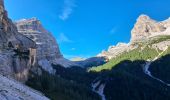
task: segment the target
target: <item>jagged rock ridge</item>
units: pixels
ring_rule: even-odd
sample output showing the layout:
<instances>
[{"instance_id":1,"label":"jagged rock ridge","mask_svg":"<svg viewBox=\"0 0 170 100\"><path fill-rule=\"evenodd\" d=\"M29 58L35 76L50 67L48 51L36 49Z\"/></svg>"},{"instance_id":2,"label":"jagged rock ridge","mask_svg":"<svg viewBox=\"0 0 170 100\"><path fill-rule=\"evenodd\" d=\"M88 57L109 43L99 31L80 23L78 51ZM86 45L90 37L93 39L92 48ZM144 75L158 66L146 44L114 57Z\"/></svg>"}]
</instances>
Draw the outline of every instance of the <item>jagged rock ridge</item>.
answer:
<instances>
[{"instance_id":1,"label":"jagged rock ridge","mask_svg":"<svg viewBox=\"0 0 170 100\"><path fill-rule=\"evenodd\" d=\"M119 55L124 52L130 50L130 48L131 48L129 44L123 43L119 43L115 46L110 46L108 50L106 51L101 51L103 52L97 55L99 57L106 57L107 59L111 59L117 56L118 55Z\"/></svg>"}]
</instances>

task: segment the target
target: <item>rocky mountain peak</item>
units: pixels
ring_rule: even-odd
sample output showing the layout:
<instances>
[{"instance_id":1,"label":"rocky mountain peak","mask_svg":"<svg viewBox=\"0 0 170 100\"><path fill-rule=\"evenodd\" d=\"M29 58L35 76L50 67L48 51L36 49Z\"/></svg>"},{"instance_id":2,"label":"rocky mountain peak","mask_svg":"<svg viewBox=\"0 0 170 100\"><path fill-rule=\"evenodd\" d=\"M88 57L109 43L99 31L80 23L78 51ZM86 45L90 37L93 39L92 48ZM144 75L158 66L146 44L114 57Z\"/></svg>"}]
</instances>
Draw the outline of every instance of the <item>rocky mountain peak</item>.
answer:
<instances>
[{"instance_id":1,"label":"rocky mountain peak","mask_svg":"<svg viewBox=\"0 0 170 100\"><path fill-rule=\"evenodd\" d=\"M131 32L131 40L128 44L124 43L119 43L115 46L110 46L108 50L106 51L101 51L103 52L99 54L96 56L103 57L108 57L106 58L111 59L124 52L126 52L135 48L137 47L132 45L132 44L136 42L145 41L146 41L152 37L163 35L170 35L170 18L164 21L159 21L161 22L154 20L148 16L143 14L139 16L134 26L134 27Z\"/></svg>"},{"instance_id":2,"label":"rocky mountain peak","mask_svg":"<svg viewBox=\"0 0 170 100\"><path fill-rule=\"evenodd\" d=\"M137 20L138 21L147 21L152 19L148 16L144 14L143 14L139 16Z\"/></svg>"},{"instance_id":3,"label":"rocky mountain peak","mask_svg":"<svg viewBox=\"0 0 170 100\"><path fill-rule=\"evenodd\" d=\"M145 40L150 37L157 35L165 35L170 33L163 33L163 32L170 27L166 26L165 27L165 23L164 21L160 22L154 20L149 17L150 16L145 15L141 15L137 20L136 25L135 23L134 27L131 32L131 42L137 41L141 41ZM168 23L170 22L166 22L166 24Z\"/></svg>"}]
</instances>

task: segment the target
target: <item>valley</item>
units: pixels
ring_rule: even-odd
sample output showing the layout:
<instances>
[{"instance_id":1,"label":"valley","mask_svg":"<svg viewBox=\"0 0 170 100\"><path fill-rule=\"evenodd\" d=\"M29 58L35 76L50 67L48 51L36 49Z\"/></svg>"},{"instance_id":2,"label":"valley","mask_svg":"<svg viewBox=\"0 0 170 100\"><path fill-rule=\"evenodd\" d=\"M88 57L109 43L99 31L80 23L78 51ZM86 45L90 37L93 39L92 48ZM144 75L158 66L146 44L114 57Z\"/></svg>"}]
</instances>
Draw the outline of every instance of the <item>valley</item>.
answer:
<instances>
[{"instance_id":1,"label":"valley","mask_svg":"<svg viewBox=\"0 0 170 100\"><path fill-rule=\"evenodd\" d=\"M44 27L41 21L37 18L22 19L14 22L10 19L4 5L4 0L0 0L0 72L0 100L170 100L170 49L170 19L162 21L157 21L143 14L138 17L131 32L131 38L128 44L119 42L116 46L109 46L108 50L104 50L93 57L87 58L76 57L70 60L63 56L60 46L61 41L56 40L55 36ZM64 42L73 42L63 35L62 38ZM76 52L74 47L70 52ZM65 11L67 11L72 12L72 8ZM88 39L84 41L87 42Z\"/></svg>"}]
</instances>

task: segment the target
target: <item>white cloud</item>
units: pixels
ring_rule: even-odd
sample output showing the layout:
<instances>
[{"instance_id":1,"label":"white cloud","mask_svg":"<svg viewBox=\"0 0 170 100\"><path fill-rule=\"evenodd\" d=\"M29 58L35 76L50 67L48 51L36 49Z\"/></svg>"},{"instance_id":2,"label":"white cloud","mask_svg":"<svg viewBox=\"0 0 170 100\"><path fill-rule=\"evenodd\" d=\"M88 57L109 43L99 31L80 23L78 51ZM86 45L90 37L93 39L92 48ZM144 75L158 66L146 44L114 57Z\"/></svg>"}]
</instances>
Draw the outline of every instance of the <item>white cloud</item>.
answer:
<instances>
[{"instance_id":1,"label":"white cloud","mask_svg":"<svg viewBox=\"0 0 170 100\"><path fill-rule=\"evenodd\" d=\"M60 33L60 34L57 39L58 42L61 43L72 43L73 41L68 38L64 33Z\"/></svg>"},{"instance_id":2,"label":"white cloud","mask_svg":"<svg viewBox=\"0 0 170 100\"><path fill-rule=\"evenodd\" d=\"M73 12L73 8L76 7L75 0L64 0L64 4L62 12L59 16L60 19L64 21L67 20L72 13Z\"/></svg>"}]
</instances>

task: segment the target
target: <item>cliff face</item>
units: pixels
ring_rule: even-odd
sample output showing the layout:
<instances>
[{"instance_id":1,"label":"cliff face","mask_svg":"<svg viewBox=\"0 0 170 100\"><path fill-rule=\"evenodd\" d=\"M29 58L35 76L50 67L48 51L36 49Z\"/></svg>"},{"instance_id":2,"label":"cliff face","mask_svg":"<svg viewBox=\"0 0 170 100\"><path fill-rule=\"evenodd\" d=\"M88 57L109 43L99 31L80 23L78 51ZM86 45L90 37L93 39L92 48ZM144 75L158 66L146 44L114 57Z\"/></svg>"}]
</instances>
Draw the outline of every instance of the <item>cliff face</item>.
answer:
<instances>
[{"instance_id":1,"label":"cliff face","mask_svg":"<svg viewBox=\"0 0 170 100\"><path fill-rule=\"evenodd\" d=\"M159 22L152 19L149 16L145 15L141 15L137 20L136 25L135 23L134 27L131 32L131 42L140 41L142 41L154 36L163 35L170 35L170 21L169 19L164 21Z\"/></svg>"},{"instance_id":2,"label":"cliff face","mask_svg":"<svg viewBox=\"0 0 170 100\"><path fill-rule=\"evenodd\" d=\"M37 59L41 59L48 58L46 59L51 60L57 58L61 58L62 56L62 54L60 52L59 47L55 39L52 35L51 33L44 29L41 23L38 19L34 18L30 18L32 19L26 19L20 20L15 23L17 27L19 32L23 34L25 36L29 38L35 42L37 46Z\"/></svg>"},{"instance_id":3,"label":"cliff face","mask_svg":"<svg viewBox=\"0 0 170 100\"><path fill-rule=\"evenodd\" d=\"M40 21L36 18L32 18L30 19L23 19L15 22L15 23L17 27L19 32L22 34L35 42L37 46L37 61L39 65L40 66L45 70L52 74L56 73L55 72L55 69L53 69L52 64L64 66L62 67L80 66L74 62L68 60L64 58L60 52L59 46L58 46L57 42L50 32L47 31L42 25Z\"/></svg>"},{"instance_id":4,"label":"cliff face","mask_svg":"<svg viewBox=\"0 0 170 100\"><path fill-rule=\"evenodd\" d=\"M28 72L32 65L33 66L36 59L35 56L36 48L36 44L30 39L19 33L18 33L17 29L10 19L8 18L7 11L5 11L4 5L4 1L2 0L0 0L0 63L1 61L0 68L0 74L1 74L14 77L17 79L22 80L26 80ZM33 52L34 50L34 54Z\"/></svg>"}]
</instances>

